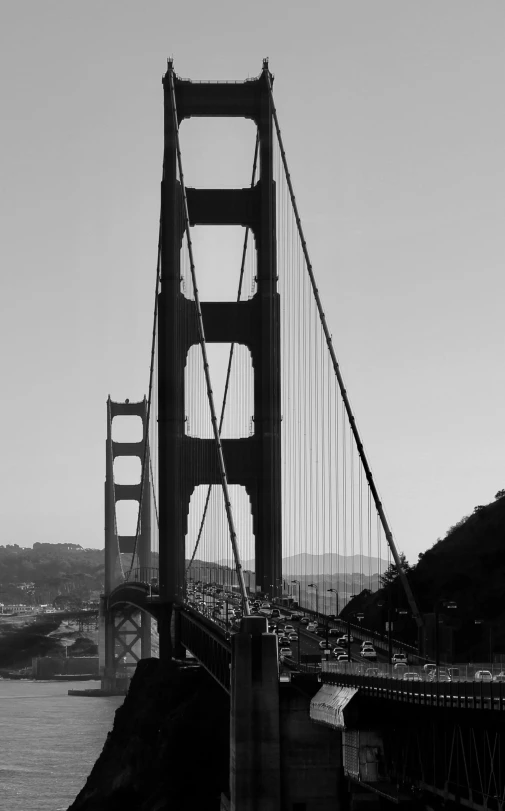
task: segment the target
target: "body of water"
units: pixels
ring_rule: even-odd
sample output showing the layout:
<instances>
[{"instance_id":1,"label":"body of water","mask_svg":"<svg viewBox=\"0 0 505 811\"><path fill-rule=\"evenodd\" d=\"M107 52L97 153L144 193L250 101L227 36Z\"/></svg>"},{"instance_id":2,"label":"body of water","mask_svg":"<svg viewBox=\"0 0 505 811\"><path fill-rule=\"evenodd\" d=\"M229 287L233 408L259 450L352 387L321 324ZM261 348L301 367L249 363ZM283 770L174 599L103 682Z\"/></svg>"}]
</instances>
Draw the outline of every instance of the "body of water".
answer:
<instances>
[{"instance_id":1,"label":"body of water","mask_svg":"<svg viewBox=\"0 0 505 811\"><path fill-rule=\"evenodd\" d=\"M0 680L0 811L65 811L82 788L113 724L115 710L122 704L124 697L68 697L68 689L97 688L100 682L45 682Z\"/></svg>"}]
</instances>

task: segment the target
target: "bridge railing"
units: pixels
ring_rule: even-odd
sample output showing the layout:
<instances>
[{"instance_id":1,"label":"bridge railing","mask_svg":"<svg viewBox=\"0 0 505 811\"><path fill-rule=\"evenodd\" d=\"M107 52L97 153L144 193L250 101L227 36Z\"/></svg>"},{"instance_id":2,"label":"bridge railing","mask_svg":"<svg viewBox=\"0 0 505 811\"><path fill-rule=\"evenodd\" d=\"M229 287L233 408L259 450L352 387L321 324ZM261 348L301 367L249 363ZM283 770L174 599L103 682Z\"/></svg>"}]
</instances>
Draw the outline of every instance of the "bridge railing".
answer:
<instances>
[{"instance_id":1,"label":"bridge railing","mask_svg":"<svg viewBox=\"0 0 505 811\"><path fill-rule=\"evenodd\" d=\"M140 567L125 573L125 582L132 583L141 583L149 586L157 593L159 580L159 569L154 567Z\"/></svg>"},{"instance_id":2,"label":"bridge railing","mask_svg":"<svg viewBox=\"0 0 505 811\"><path fill-rule=\"evenodd\" d=\"M338 662L326 660L321 662L321 673L337 673L372 678L385 678L409 682L421 681L430 682L434 681L445 682L482 682L505 683L505 665L492 663L469 663L441 664L439 668L438 679L434 665L426 666L406 664L398 666L381 663L369 662Z\"/></svg>"}]
</instances>

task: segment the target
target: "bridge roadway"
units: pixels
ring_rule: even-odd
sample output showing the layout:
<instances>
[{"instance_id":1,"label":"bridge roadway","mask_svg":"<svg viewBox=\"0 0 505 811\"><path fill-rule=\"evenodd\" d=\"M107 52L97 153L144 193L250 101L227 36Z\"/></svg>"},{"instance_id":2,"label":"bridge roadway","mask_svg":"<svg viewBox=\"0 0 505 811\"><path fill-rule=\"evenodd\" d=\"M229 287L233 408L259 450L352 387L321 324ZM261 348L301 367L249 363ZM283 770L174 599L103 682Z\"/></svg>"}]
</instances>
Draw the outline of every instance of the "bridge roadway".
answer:
<instances>
[{"instance_id":1,"label":"bridge roadway","mask_svg":"<svg viewBox=\"0 0 505 811\"><path fill-rule=\"evenodd\" d=\"M305 737L300 749L319 741L312 754L317 768L326 768L327 746L337 747L352 798L351 808L360 808L359 799L374 793L406 808L435 807L438 801L481 811L505 811L505 779L502 734L505 705L505 684L501 682L476 682L404 681L401 673L395 678L385 662L364 662L359 655L359 641L352 643L352 663L324 660L308 677L295 671L312 669L297 662L298 640L292 658L281 660L277 713L285 731L296 729L296 737L288 738L297 764L300 728L285 716L293 695L299 695L297 680L303 679ZM247 679L242 682L233 666L232 636L236 631L225 628L221 616L218 623L203 615L212 601L205 598L198 609L188 605L177 606L174 618L176 639L192 654L230 696L231 744L238 751L243 744L247 751L263 738L265 718L274 710L267 704L254 716L244 715L244 706L249 707L250 699L243 700L243 689L251 687ZM126 603L147 611L154 617L163 617L163 608L152 584L133 583L120 585L110 596L107 607L120 610ZM308 632L295 620L290 621L298 629L300 653L319 653L321 638ZM268 682L257 684L259 699L268 693ZM295 693L285 693L292 687L281 683L290 678L293 682ZM338 733L324 739L324 728ZM415 672L416 666L409 664L409 670ZM248 719L239 727L241 717Z\"/></svg>"},{"instance_id":2,"label":"bridge roadway","mask_svg":"<svg viewBox=\"0 0 505 811\"><path fill-rule=\"evenodd\" d=\"M360 655L360 638L351 643L351 663L338 662L331 656L325 656L321 643L325 639L306 630L299 619L285 620L291 612L283 610L281 619L269 622L281 626L292 624L299 639L290 643L292 657L280 657L280 675L284 676L294 670L317 673L323 683L354 687L358 687L363 694L373 698L384 698L439 707L457 707L463 709L484 709L501 711L505 710L505 684L501 682L475 682L472 670L469 675L462 672L457 681L446 682L429 679L421 665L408 665L408 673L417 673L419 680L404 681L404 669L395 672L387 662L387 656L383 650L377 650L377 661L364 660ZM208 616L215 601L205 594L199 607L183 605L177 608L178 635L182 644L207 670L226 691L230 691L231 637L236 629L226 627L224 610L215 621ZM122 584L112 592L109 598L109 608L119 607L126 603L147 611L158 619L160 608L159 599L152 584L136 581ZM306 655L322 655L321 665L304 665L302 657ZM348 625L337 620L329 624L345 633ZM360 629L352 632L366 638L368 633ZM396 644L393 649L400 649Z\"/></svg>"}]
</instances>

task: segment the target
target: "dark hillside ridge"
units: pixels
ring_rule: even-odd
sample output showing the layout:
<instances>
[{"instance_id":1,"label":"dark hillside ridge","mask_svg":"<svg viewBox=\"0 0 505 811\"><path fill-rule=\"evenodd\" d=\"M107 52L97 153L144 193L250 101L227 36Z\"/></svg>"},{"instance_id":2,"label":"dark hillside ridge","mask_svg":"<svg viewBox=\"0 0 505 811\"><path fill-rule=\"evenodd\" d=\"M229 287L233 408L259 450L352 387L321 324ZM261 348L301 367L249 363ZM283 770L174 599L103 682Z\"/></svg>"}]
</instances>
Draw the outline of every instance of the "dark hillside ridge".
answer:
<instances>
[{"instance_id":1,"label":"dark hillside ridge","mask_svg":"<svg viewBox=\"0 0 505 811\"><path fill-rule=\"evenodd\" d=\"M473 513L450 529L446 536L421 556L410 577L424 611L431 611L436 595L457 601L460 611L487 621L494 621L501 616L505 618L505 498L501 497L489 505L476 507Z\"/></svg>"},{"instance_id":2,"label":"dark hillside ridge","mask_svg":"<svg viewBox=\"0 0 505 811\"><path fill-rule=\"evenodd\" d=\"M422 614L433 614L436 599L440 599L439 610L443 613L442 601L454 601L458 608L448 612L455 631L456 648L455 653L459 661L488 661L490 648L496 654L505 653L505 494L487 505L480 505L469 515L450 528L446 536L421 555L417 564L412 567L407 575ZM343 618L350 611L364 612L363 627L384 631L389 598L393 609L408 609L408 604L400 581L397 577L388 587L373 594L361 594L349 603L342 612ZM395 614L395 637L416 643L417 631L413 621Z\"/></svg>"}]
</instances>

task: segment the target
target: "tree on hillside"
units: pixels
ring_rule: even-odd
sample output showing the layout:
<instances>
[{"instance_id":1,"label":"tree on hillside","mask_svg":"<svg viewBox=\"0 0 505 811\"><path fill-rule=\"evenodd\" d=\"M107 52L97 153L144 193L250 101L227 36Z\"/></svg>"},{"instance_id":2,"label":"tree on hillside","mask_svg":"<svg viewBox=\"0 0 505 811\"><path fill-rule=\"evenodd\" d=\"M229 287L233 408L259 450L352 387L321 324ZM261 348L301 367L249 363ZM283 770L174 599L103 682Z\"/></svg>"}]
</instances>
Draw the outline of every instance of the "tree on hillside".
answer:
<instances>
[{"instance_id":1,"label":"tree on hillside","mask_svg":"<svg viewBox=\"0 0 505 811\"><path fill-rule=\"evenodd\" d=\"M399 576L394 560L380 577L381 587L386 588L394 584ZM405 573L407 573L412 570L412 568L406 559L405 555L402 551L399 556L402 567Z\"/></svg>"}]
</instances>

